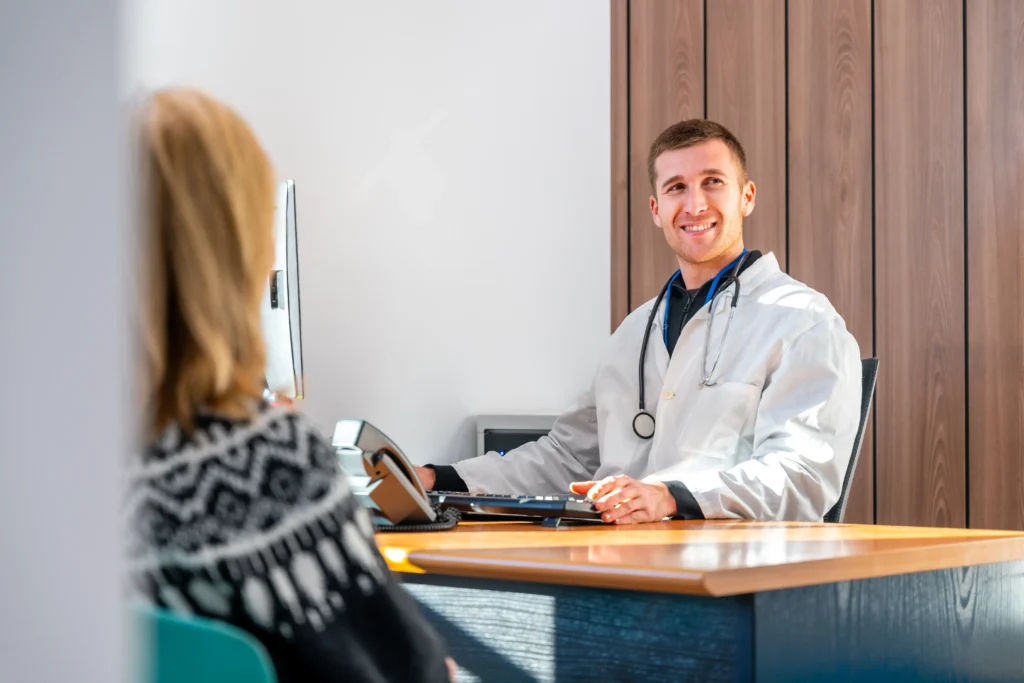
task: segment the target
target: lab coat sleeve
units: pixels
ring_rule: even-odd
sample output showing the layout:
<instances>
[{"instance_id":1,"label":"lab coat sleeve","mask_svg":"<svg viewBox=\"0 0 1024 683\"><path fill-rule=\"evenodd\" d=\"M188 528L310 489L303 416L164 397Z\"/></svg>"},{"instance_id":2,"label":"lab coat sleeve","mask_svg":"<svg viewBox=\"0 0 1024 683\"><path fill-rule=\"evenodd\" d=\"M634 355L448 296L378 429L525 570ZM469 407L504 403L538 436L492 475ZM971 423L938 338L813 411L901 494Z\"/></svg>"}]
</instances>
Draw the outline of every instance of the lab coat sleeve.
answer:
<instances>
[{"instance_id":1,"label":"lab coat sleeve","mask_svg":"<svg viewBox=\"0 0 1024 683\"><path fill-rule=\"evenodd\" d=\"M647 478L659 481L679 480L692 492L706 518L732 518L766 520L820 521L838 499L858 427L861 401L861 365L857 343L839 317L816 324L794 340L766 381L757 411L751 458L725 470L679 473L669 468Z\"/></svg>"},{"instance_id":2,"label":"lab coat sleeve","mask_svg":"<svg viewBox=\"0 0 1024 683\"><path fill-rule=\"evenodd\" d=\"M574 481L585 481L591 479L599 464L598 432L593 382L565 412L558 417L548 435L510 451L503 456L493 452L453 464L454 468L466 483L470 491L520 495L564 494L569 492L569 484Z\"/></svg>"}]
</instances>

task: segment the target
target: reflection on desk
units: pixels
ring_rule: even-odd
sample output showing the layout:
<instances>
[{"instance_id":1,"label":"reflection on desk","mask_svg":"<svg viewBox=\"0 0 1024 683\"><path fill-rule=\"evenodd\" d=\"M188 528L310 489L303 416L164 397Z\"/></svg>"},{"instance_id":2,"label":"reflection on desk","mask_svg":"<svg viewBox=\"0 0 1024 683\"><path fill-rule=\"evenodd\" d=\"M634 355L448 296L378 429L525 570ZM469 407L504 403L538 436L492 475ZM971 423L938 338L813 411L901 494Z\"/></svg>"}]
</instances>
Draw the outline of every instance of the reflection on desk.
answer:
<instances>
[{"instance_id":1,"label":"reflection on desk","mask_svg":"<svg viewBox=\"0 0 1024 683\"><path fill-rule=\"evenodd\" d=\"M549 529L522 522L462 524L452 532L433 534L381 534L377 541L393 570L598 587L710 595L733 595L767 590L1024 559L1024 534L1014 532L910 527L709 521L692 521L629 526L586 526Z\"/></svg>"},{"instance_id":2,"label":"reflection on desk","mask_svg":"<svg viewBox=\"0 0 1024 683\"><path fill-rule=\"evenodd\" d=\"M465 680L506 681L614 680L619 681L852 681L955 680L1024 681L1024 534L1012 532L879 526L701 521L629 526L547 528L520 522L461 524L454 532L379 535L377 540L392 569L403 573L404 584L445 638Z\"/></svg>"}]
</instances>

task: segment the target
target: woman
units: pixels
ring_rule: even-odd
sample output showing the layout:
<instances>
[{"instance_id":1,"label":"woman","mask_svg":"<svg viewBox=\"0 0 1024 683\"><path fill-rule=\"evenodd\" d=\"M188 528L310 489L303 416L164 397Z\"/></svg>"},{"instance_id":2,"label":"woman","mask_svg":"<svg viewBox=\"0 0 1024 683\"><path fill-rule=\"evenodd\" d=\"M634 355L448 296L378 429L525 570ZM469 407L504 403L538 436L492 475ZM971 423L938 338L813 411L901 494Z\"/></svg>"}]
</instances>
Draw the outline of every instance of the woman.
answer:
<instances>
[{"instance_id":1,"label":"woman","mask_svg":"<svg viewBox=\"0 0 1024 683\"><path fill-rule=\"evenodd\" d=\"M267 647L280 681L448 681L444 647L408 595L395 582L373 543L371 524L347 488L333 451L301 415L262 403L265 353L260 331L260 306L273 260L274 179L268 160L247 124L228 107L193 89L174 89L155 93L140 113L139 134L143 184L139 319L143 360L146 447L131 468L125 519L128 529L131 579L134 589L163 608L225 620L252 633Z\"/></svg>"}]
</instances>

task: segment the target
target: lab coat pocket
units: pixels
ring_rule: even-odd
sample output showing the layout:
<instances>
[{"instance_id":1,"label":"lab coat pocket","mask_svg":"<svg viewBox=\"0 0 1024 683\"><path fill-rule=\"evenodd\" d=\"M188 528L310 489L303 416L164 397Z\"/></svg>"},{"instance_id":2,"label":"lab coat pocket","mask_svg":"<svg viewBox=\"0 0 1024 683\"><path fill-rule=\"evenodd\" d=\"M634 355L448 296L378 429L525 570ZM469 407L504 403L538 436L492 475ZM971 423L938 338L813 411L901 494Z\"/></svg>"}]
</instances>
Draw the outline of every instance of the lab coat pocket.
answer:
<instances>
[{"instance_id":1,"label":"lab coat pocket","mask_svg":"<svg viewBox=\"0 0 1024 683\"><path fill-rule=\"evenodd\" d=\"M687 427L681 435L683 443L679 444L683 450L700 453L705 456L721 458L737 458L750 449L761 391L759 386L738 382L720 382L713 386L699 388L687 422Z\"/></svg>"}]
</instances>

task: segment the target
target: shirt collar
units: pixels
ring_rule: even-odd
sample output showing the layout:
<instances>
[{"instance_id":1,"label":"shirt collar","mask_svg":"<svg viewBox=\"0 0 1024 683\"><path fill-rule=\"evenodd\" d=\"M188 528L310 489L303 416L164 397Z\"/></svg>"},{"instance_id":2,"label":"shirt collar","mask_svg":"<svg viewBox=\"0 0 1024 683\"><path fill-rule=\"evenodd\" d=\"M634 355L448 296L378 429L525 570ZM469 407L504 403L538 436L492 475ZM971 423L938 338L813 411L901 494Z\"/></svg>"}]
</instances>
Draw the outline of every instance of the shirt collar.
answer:
<instances>
[{"instance_id":1,"label":"shirt collar","mask_svg":"<svg viewBox=\"0 0 1024 683\"><path fill-rule=\"evenodd\" d=\"M709 280L696 290L688 289L683 281L681 274L678 270L673 279L670 288L669 294L674 299L681 297L687 299L691 296L705 296L714 280L729 274L739 256L734 261L725 266L716 277ZM744 272L759 259L763 256L762 252L756 250L746 252L746 258L740 267L738 275Z\"/></svg>"}]
</instances>

